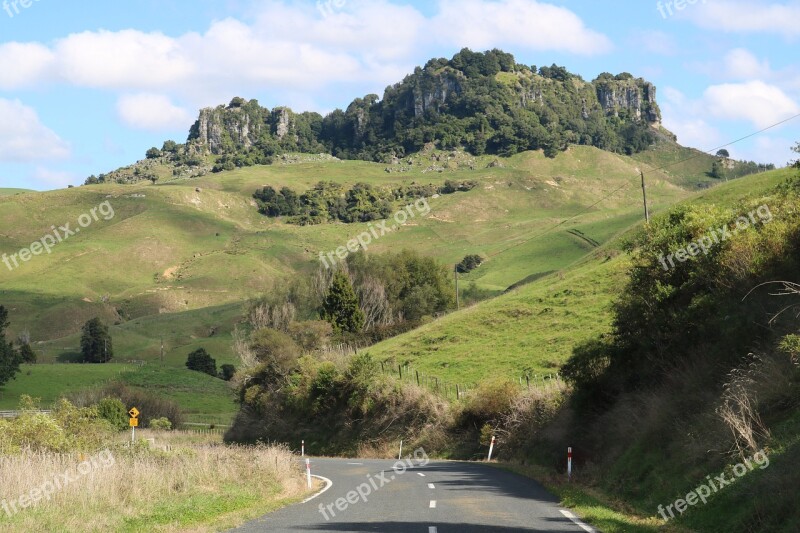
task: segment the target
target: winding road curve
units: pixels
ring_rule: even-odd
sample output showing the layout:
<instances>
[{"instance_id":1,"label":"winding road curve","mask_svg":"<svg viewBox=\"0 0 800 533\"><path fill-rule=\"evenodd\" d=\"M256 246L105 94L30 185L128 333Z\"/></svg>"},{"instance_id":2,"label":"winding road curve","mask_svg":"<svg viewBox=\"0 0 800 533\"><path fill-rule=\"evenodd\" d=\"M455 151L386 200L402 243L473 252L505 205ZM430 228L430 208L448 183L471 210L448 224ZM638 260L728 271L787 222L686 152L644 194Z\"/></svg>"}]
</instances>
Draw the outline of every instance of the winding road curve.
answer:
<instances>
[{"instance_id":1,"label":"winding road curve","mask_svg":"<svg viewBox=\"0 0 800 533\"><path fill-rule=\"evenodd\" d=\"M303 503L284 508L233 530L238 533L258 533L267 531L301 532L462 533L493 532L595 532L592 528L580 522L569 512L559 507L557 499L534 481L515 474L477 463L403 460L403 469L398 462L383 460L311 459L312 473L326 481L325 491Z\"/></svg>"}]
</instances>

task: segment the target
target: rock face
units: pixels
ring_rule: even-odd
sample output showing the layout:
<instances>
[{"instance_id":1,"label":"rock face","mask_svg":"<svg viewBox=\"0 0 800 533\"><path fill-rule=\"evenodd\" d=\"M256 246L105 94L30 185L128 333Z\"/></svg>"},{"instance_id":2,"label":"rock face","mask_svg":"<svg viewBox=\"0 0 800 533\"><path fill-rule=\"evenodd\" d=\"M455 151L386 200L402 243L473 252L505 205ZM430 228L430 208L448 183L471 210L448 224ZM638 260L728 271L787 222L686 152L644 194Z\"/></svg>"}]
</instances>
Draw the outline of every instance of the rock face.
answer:
<instances>
[{"instance_id":1,"label":"rock face","mask_svg":"<svg viewBox=\"0 0 800 533\"><path fill-rule=\"evenodd\" d=\"M644 120L657 126L661 121L661 116L656 100L656 88L652 83L639 79L630 78L622 79L605 79L601 77L594 81L596 88L598 101L605 112L609 115L620 116L620 112L627 112L629 116L637 120Z\"/></svg>"},{"instance_id":2,"label":"rock face","mask_svg":"<svg viewBox=\"0 0 800 533\"><path fill-rule=\"evenodd\" d=\"M438 112L451 94L461 94L464 75L459 72L445 71L445 72L421 79L419 81L413 89L413 111L416 118L424 115L426 111L431 110Z\"/></svg>"},{"instance_id":3,"label":"rock face","mask_svg":"<svg viewBox=\"0 0 800 533\"><path fill-rule=\"evenodd\" d=\"M196 150L217 155L224 153L231 145L246 149L250 148L258 139L266 125L261 108L256 109L251 106L219 106L215 108L206 108L201 110L198 119L190 130L189 142L201 150Z\"/></svg>"}]
</instances>

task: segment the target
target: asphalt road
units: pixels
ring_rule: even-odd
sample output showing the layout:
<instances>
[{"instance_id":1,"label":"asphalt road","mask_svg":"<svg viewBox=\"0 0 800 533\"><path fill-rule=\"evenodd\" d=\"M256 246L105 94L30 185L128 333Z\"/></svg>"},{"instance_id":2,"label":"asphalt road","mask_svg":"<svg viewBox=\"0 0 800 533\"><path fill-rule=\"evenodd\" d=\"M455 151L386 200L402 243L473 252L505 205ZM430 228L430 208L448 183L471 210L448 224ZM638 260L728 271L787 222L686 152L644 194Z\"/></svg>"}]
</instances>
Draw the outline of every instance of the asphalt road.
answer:
<instances>
[{"instance_id":1,"label":"asphalt road","mask_svg":"<svg viewBox=\"0 0 800 533\"><path fill-rule=\"evenodd\" d=\"M252 533L268 531L299 532L333 531L338 532L424 533L527 532L572 532L595 531L586 525L575 522L559 507L557 499L534 481L521 476L477 463L404 460L405 472L395 461L373 460L312 459L312 474L325 478L328 488L311 500L279 510L232 531L239 533Z\"/></svg>"}]
</instances>

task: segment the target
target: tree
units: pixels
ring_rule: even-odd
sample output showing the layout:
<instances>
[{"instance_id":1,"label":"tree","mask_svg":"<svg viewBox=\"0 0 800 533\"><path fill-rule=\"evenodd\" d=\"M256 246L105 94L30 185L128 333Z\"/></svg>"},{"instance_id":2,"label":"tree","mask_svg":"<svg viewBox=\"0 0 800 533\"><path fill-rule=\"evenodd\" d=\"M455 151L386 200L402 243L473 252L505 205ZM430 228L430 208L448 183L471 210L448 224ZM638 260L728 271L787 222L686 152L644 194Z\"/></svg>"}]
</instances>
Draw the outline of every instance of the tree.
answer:
<instances>
[{"instance_id":1,"label":"tree","mask_svg":"<svg viewBox=\"0 0 800 533\"><path fill-rule=\"evenodd\" d=\"M340 270L334 274L329 290L324 299L322 309L320 314L322 319L328 321L337 333L346 332L355 333L360 332L363 327L365 318L360 308L358 299L348 276Z\"/></svg>"},{"instance_id":2,"label":"tree","mask_svg":"<svg viewBox=\"0 0 800 533\"><path fill-rule=\"evenodd\" d=\"M236 369L234 365L229 364L225 364L220 367L220 378L226 381L231 381L236 373Z\"/></svg>"},{"instance_id":3,"label":"tree","mask_svg":"<svg viewBox=\"0 0 800 533\"><path fill-rule=\"evenodd\" d=\"M711 173L710 171L710 176L716 179L725 179L726 175L726 169L724 164L720 161L715 160L712 164Z\"/></svg>"},{"instance_id":4,"label":"tree","mask_svg":"<svg viewBox=\"0 0 800 533\"><path fill-rule=\"evenodd\" d=\"M464 257L464 258L461 262L457 264L456 268L459 273L468 273L478 267L482 264L483 260L480 255L472 254Z\"/></svg>"},{"instance_id":5,"label":"tree","mask_svg":"<svg viewBox=\"0 0 800 533\"><path fill-rule=\"evenodd\" d=\"M113 351L112 340L109 334L108 327L97 317L86 322L82 328L81 347L84 362L89 363L105 363L111 360L113 356Z\"/></svg>"},{"instance_id":6,"label":"tree","mask_svg":"<svg viewBox=\"0 0 800 533\"><path fill-rule=\"evenodd\" d=\"M38 357L32 348L30 344L26 343L21 345L19 349L19 354L22 363L29 364L36 364Z\"/></svg>"},{"instance_id":7,"label":"tree","mask_svg":"<svg viewBox=\"0 0 800 533\"><path fill-rule=\"evenodd\" d=\"M9 324L8 317L8 313L4 306L0 306L0 387L15 378L16 373L19 372L19 368L21 363L21 357L13 348L12 344L6 341L5 331Z\"/></svg>"},{"instance_id":8,"label":"tree","mask_svg":"<svg viewBox=\"0 0 800 533\"><path fill-rule=\"evenodd\" d=\"M720 158L730 158L730 155L727 149L721 149L716 152L716 156Z\"/></svg>"},{"instance_id":9,"label":"tree","mask_svg":"<svg viewBox=\"0 0 800 533\"><path fill-rule=\"evenodd\" d=\"M198 349L190 353L187 358L186 367L191 370L205 373L215 377L217 376L217 371L216 362L204 348L198 348Z\"/></svg>"},{"instance_id":10,"label":"tree","mask_svg":"<svg viewBox=\"0 0 800 533\"><path fill-rule=\"evenodd\" d=\"M161 152L158 148L154 147L151 147L153 148L148 149L146 153L146 158L149 159L156 159L162 156Z\"/></svg>"}]
</instances>

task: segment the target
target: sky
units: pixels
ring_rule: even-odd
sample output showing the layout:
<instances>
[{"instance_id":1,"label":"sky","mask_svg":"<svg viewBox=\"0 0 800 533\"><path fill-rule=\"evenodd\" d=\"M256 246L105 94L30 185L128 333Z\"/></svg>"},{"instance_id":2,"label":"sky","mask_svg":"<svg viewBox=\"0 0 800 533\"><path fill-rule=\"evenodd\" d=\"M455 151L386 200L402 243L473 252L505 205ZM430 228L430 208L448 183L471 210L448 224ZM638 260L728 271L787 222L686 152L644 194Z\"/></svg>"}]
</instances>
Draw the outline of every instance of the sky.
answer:
<instances>
[{"instance_id":1,"label":"sky","mask_svg":"<svg viewBox=\"0 0 800 533\"><path fill-rule=\"evenodd\" d=\"M308 0L304 1L166 0L56 2L52 0L0 0L0 186L47 190L82 184L87 176L106 172L142 159L146 150L168 139L184 142L200 108L228 103L233 97L256 98L266 108L288 105L296 111L329 112L369 93L379 94L433 57L451 57L465 46L477 51L499 48L515 55L518 63L541 66L556 63L589 81L604 72L627 72L655 83L664 123L684 145L709 151L800 113L800 65L796 61L800 39L800 0L617 0L410 0ZM800 138L799 117L727 148L732 157L783 166L794 157L790 149Z\"/></svg>"}]
</instances>

